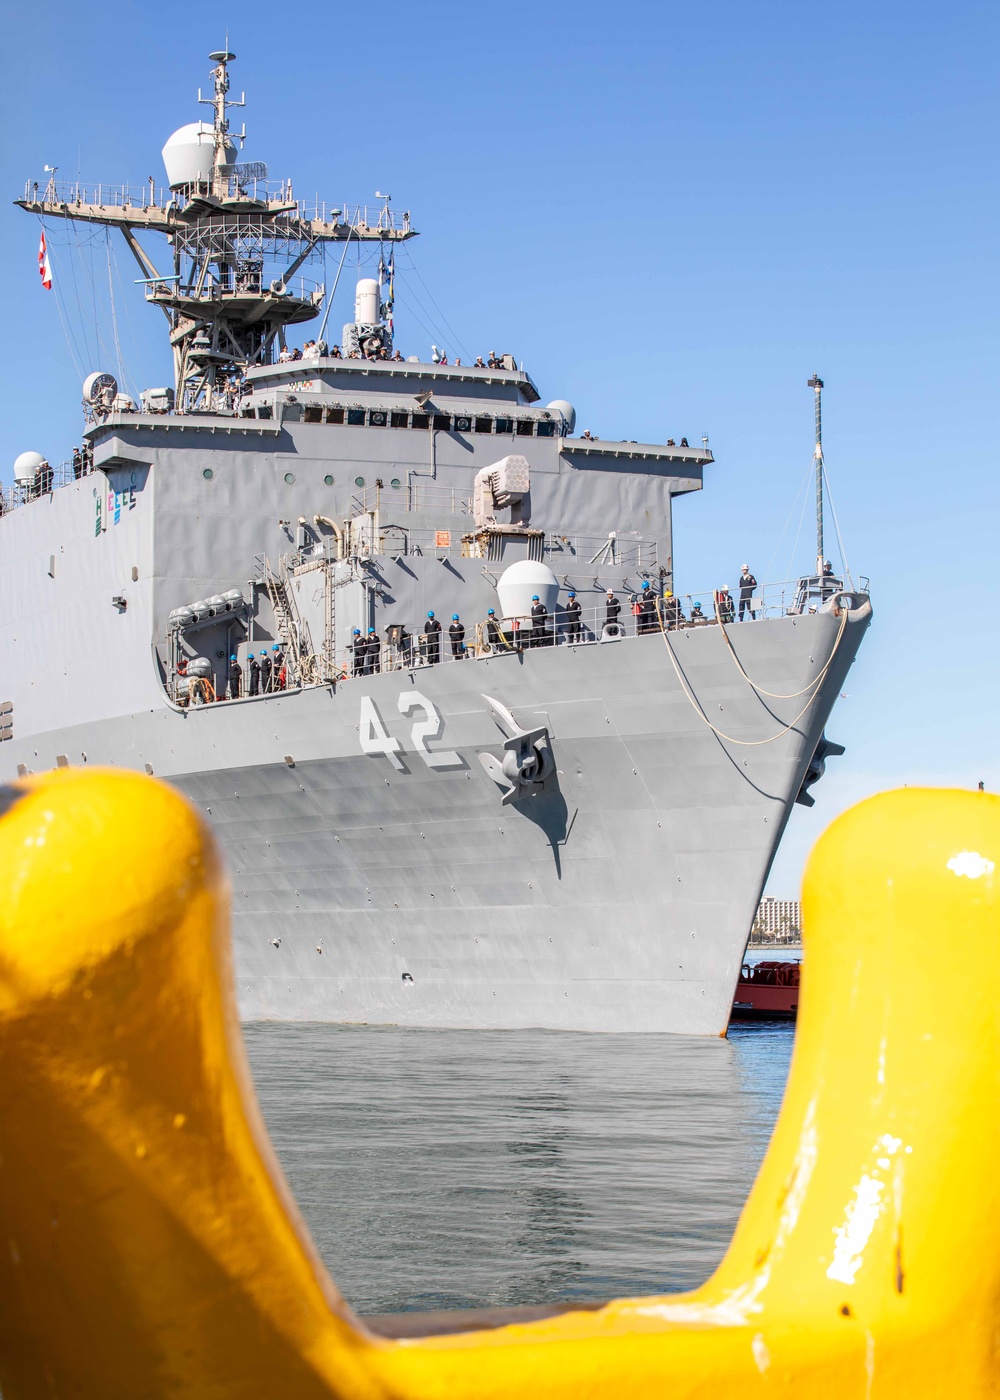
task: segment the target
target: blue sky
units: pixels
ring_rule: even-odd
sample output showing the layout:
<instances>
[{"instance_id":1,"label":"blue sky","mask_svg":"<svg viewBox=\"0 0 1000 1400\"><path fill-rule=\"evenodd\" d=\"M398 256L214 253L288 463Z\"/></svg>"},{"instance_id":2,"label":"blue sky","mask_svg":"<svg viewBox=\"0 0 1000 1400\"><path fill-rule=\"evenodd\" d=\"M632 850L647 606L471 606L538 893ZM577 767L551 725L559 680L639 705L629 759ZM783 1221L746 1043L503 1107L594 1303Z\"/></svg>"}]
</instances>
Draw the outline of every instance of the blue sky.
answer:
<instances>
[{"instance_id":1,"label":"blue sky","mask_svg":"<svg viewBox=\"0 0 1000 1400\"><path fill-rule=\"evenodd\" d=\"M405 353L427 353L426 322L452 353L511 350L533 374L545 398L568 397L595 435L653 441L708 433L716 458L702 493L677 503L675 565L682 592L733 582L741 562L776 580L809 564L812 536L808 512L796 548L796 496L810 467L813 370L826 380L824 436L833 495L852 568L871 577L876 617L828 730L849 752L831 763L812 810L796 809L768 888L793 894L807 850L826 822L858 796L906 782L1000 787L996 597L998 578L995 81L1000 15L987 3L702 4L462 4L302 7L209 4L129 5L112 0L99 10L50 2L41 44L36 13L8 10L2 185L11 199L50 162L62 176L109 181L163 179L159 150L173 128L208 113L194 99L208 84L207 52L230 37L233 86L247 91L245 159L267 160L272 176L292 175L297 191L355 203L387 189L423 234L408 247L423 284L401 264L396 340ZM0 477L26 447L61 461L80 434L78 364L114 368L103 235L74 264L57 231L52 242L68 336L35 270L38 224L8 203L0 211L6 277ZM169 381L161 317L144 306L128 253L117 245L111 265L123 361L137 384ZM345 320L354 277L345 275L331 324ZM87 327L96 304L105 344Z\"/></svg>"}]
</instances>

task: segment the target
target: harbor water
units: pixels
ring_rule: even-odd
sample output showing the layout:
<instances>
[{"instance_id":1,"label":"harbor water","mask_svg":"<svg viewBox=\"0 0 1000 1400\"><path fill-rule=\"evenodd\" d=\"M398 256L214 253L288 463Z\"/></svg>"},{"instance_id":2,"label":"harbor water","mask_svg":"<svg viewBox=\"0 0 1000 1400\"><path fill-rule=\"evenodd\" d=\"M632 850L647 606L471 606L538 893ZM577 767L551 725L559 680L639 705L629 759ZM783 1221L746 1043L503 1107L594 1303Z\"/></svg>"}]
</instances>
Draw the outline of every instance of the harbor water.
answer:
<instances>
[{"instance_id":1,"label":"harbor water","mask_svg":"<svg viewBox=\"0 0 1000 1400\"><path fill-rule=\"evenodd\" d=\"M472 1032L381 1027L259 1023L244 1028L253 1074L272 1141L321 1255L342 1293L359 1313L501 1306L684 1290L702 1283L722 1257L764 1152L783 1093L795 1030L788 1024L733 1026L728 1039L641 1035L592 1035L536 1031Z\"/></svg>"}]
</instances>

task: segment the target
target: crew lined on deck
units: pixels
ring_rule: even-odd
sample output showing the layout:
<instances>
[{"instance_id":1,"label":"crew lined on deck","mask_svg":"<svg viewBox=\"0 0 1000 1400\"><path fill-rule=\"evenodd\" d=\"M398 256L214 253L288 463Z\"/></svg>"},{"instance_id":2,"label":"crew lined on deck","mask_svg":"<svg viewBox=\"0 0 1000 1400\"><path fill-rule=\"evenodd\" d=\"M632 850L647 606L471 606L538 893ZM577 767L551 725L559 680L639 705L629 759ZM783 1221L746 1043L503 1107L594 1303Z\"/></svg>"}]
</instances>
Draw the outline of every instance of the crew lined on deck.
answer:
<instances>
[{"instance_id":1,"label":"crew lined on deck","mask_svg":"<svg viewBox=\"0 0 1000 1400\"><path fill-rule=\"evenodd\" d=\"M561 641L571 645L626 633L621 621L623 604L613 588L607 589L602 604L594 608L589 630L584 623L584 610L576 590L570 587L565 604L548 607L538 594L533 594L528 615L499 620L493 607L475 628L472 651L466 641L466 628L457 612L452 614L448 634L451 659L552 646ZM352 629L347 668L337 678L369 676L383 671L440 663L443 626L433 610L429 609L422 633L415 639L400 622L386 626L384 640L374 627ZM648 578L628 597L637 637L680 628L734 623L737 606L727 584L713 591L711 604L707 610L699 598L692 601L688 619L679 600L669 588L660 595ZM287 688L288 672L281 644L247 653L245 668L240 665L237 652L230 654L226 682L218 699L254 697ZM746 615L756 619L753 591L758 585L746 564L742 566L739 584L741 622ZM837 583L828 560L822 573L832 592ZM178 675L186 675L188 658L178 660ZM603 625L598 620L603 605Z\"/></svg>"}]
</instances>

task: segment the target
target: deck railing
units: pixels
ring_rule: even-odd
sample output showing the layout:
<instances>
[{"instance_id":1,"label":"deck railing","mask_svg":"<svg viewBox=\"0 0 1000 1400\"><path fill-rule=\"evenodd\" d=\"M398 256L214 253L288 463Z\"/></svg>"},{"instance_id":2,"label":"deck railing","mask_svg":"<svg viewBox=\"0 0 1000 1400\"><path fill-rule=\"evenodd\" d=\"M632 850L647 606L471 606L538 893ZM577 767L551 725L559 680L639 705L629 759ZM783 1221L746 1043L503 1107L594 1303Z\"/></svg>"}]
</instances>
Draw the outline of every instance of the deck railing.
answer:
<instances>
[{"instance_id":1,"label":"deck railing","mask_svg":"<svg viewBox=\"0 0 1000 1400\"><path fill-rule=\"evenodd\" d=\"M340 203L312 198L298 199L293 196L291 181L235 176L229 182L231 196L241 195L264 203L292 205L287 218L295 220L348 225L356 230L406 234L410 229L410 211L396 211L386 204L374 205ZM184 193L150 183L106 182L92 183L51 179L45 182L25 181L23 200L30 203L42 202L67 206L91 206L111 210L157 210L164 214L168 208L183 209L190 199Z\"/></svg>"}]
</instances>

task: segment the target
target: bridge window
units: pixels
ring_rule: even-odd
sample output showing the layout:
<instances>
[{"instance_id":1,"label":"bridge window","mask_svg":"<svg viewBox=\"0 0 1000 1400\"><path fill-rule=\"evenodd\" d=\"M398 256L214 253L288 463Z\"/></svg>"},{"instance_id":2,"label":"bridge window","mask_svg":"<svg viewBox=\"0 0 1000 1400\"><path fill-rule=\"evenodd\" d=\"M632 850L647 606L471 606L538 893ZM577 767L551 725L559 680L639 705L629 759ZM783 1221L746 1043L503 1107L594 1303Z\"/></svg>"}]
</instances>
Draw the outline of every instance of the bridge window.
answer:
<instances>
[{"instance_id":1,"label":"bridge window","mask_svg":"<svg viewBox=\"0 0 1000 1400\"><path fill-rule=\"evenodd\" d=\"M492 430L492 419L487 416L483 417L477 417L475 420L475 429L476 433L484 433L489 434Z\"/></svg>"},{"instance_id":2,"label":"bridge window","mask_svg":"<svg viewBox=\"0 0 1000 1400\"><path fill-rule=\"evenodd\" d=\"M304 421L307 423L322 423L323 411L321 406L315 405L307 405L304 410Z\"/></svg>"},{"instance_id":3,"label":"bridge window","mask_svg":"<svg viewBox=\"0 0 1000 1400\"><path fill-rule=\"evenodd\" d=\"M554 422L550 421L541 420L537 422L536 435L540 437L550 437L554 436L555 428Z\"/></svg>"},{"instance_id":4,"label":"bridge window","mask_svg":"<svg viewBox=\"0 0 1000 1400\"><path fill-rule=\"evenodd\" d=\"M347 424L355 426L363 426L365 422L365 410L359 408L347 409Z\"/></svg>"},{"instance_id":5,"label":"bridge window","mask_svg":"<svg viewBox=\"0 0 1000 1400\"><path fill-rule=\"evenodd\" d=\"M416 429L426 429L429 427L430 419L428 414L415 412L411 414L411 428Z\"/></svg>"},{"instance_id":6,"label":"bridge window","mask_svg":"<svg viewBox=\"0 0 1000 1400\"><path fill-rule=\"evenodd\" d=\"M472 421L469 417L461 416L457 416L454 421L455 432L467 432L471 431Z\"/></svg>"},{"instance_id":7,"label":"bridge window","mask_svg":"<svg viewBox=\"0 0 1000 1400\"><path fill-rule=\"evenodd\" d=\"M495 432L499 434L513 433L513 420L509 418L504 418L498 417L495 421Z\"/></svg>"},{"instance_id":8,"label":"bridge window","mask_svg":"<svg viewBox=\"0 0 1000 1400\"><path fill-rule=\"evenodd\" d=\"M326 422L329 424L343 424L345 420L345 410L341 407L333 407L326 410Z\"/></svg>"},{"instance_id":9,"label":"bridge window","mask_svg":"<svg viewBox=\"0 0 1000 1400\"><path fill-rule=\"evenodd\" d=\"M433 426L435 431L449 431L451 427L451 416L446 414L435 414L433 417Z\"/></svg>"},{"instance_id":10,"label":"bridge window","mask_svg":"<svg viewBox=\"0 0 1000 1400\"><path fill-rule=\"evenodd\" d=\"M371 410L369 413L369 426L387 426L387 413L383 410Z\"/></svg>"},{"instance_id":11,"label":"bridge window","mask_svg":"<svg viewBox=\"0 0 1000 1400\"><path fill-rule=\"evenodd\" d=\"M534 420L518 420L517 425L516 432L518 436L530 436L533 434Z\"/></svg>"},{"instance_id":12,"label":"bridge window","mask_svg":"<svg viewBox=\"0 0 1000 1400\"><path fill-rule=\"evenodd\" d=\"M393 428L406 428L408 425L408 413L404 411L392 411L390 415L390 423Z\"/></svg>"}]
</instances>

